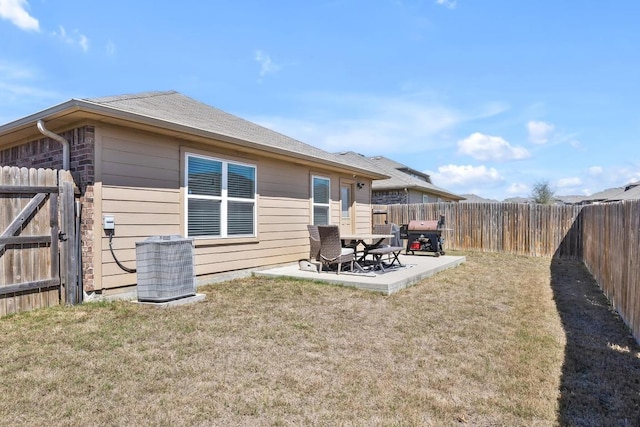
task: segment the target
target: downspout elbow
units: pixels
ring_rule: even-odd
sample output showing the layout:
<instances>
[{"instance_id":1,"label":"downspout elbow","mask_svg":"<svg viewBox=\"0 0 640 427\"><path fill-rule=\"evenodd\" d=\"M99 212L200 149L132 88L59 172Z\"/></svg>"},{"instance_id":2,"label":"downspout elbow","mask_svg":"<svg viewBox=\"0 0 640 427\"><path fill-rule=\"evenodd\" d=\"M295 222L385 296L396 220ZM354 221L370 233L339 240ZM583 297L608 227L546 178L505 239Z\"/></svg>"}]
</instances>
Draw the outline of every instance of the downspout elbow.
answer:
<instances>
[{"instance_id":1,"label":"downspout elbow","mask_svg":"<svg viewBox=\"0 0 640 427\"><path fill-rule=\"evenodd\" d=\"M69 170L70 153L70 144L66 139L59 135L46 129L43 120L38 120L37 125L38 130L44 135L59 142L63 147L63 170Z\"/></svg>"}]
</instances>

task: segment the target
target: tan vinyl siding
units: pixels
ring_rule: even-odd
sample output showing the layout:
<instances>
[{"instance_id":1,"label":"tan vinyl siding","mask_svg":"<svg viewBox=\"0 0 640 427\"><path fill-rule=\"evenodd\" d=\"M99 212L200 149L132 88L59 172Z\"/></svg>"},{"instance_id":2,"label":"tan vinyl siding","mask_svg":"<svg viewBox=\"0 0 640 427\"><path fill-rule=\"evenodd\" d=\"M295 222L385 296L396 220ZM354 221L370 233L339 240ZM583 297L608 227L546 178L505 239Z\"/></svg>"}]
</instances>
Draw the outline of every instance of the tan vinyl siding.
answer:
<instances>
[{"instance_id":1,"label":"tan vinyl siding","mask_svg":"<svg viewBox=\"0 0 640 427\"><path fill-rule=\"evenodd\" d=\"M117 131L110 133L103 131L101 156L102 164L102 179L103 185L112 185L132 187L147 187L155 189L161 188L178 189L180 182L180 169L179 152L175 146L175 142L168 138L141 133L134 133L130 135Z\"/></svg>"},{"instance_id":2,"label":"tan vinyl siding","mask_svg":"<svg viewBox=\"0 0 640 427\"><path fill-rule=\"evenodd\" d=\"M153 235L166 234L184 235L184 207L183 172L185 152L254 165L257 169L257 237L241 239L195 239L196 275L202 276L229 271L292 262L308 256L308 236L307 225L311 220L311 175L325 176L331 179L331 222L338 223L340 213L340 182L345 176L276 159L245 155L229 150L188 143L172 138L107 126L100 129L99 153L102 197L97 221L102 221L102 214L115 215L116 231L113 244L118 261L130 268L135 268L135 243ZM116 264L109 250L108 239L100 229L101 286L104 291L120 287L124 289L135 284L137 275L124 272ZM369 191L356 191L356 229L360 232L369 232L371 227Z\"/></svg>"},{"instance_id":3,"label":"tan vinyl siding","mask_svg":"<svg viewBox=\"0 0 640 427\"><path fill-rule=\"evenodd\" d=\"M99 212L103 214L114 215L116 226L113 241L114 251L118 260L128 268L135 268L135 242L144 240L150 236L162 234L181 234L180 221L180 155L174 139L110 126L100 128L99 154L95 157L100 161L100 177L102 181L102 197ZM136 284L136 275L127 273L118 267L109 249L108 239L100 229L100 241L102 288L118 287ZM102 216L95 220L102 222Z\"/></svg>"},{"instance_id":4,"label":"tan vinyl siding","mask_svg":"<svg viewBox=\"0 0 640 427\"><path fill-rule=\"evenodd\" d=\"M372 224L371 215L372 211L371 200L371 181L359 179L355 181L365 182L364 188L358 189L357 186L353 192L355 200L355 214L356 218L355 231L357 233L372 233Z\"/></svg>"},{"instance_id":5,"label":"tan vinyl siding","mask_svg":"<svg viewBox=\"0 0 640 427\"><path fill-rule=\"evenodd\" d=\"M413 190L409 190L409 199L408 204L436 203L441 202L449 202L454 200L445 196L440 195L432 193L426 193ZM423 197L426 195L428 196L428 201L425 201Z\"/></svg>"},{"instance_id":6,"label":"tan vinyl siding","mask_svg":"<svg viewBox=\"0 0 640 427\"><path fill-rule=\"evenodd\" d=\"M371 209L371 205L367 203L360 202L356 202L356 216L357 220L356 225L356 233L364 233L364 234L372 232Z\"/></svg>"},{"instance_id":7,"label":"tan vinyl siding","mask_svg":"<svg viewBox=\"0 0 640 427\"><path fill-rule=\"evenodd\" d=\"M258 170L258 192L262 197L292 200L302 200L308 203L310 195L310 178L309 169L303 166L290 164L275 160L265 160L260 163Z\"/></svg>"},{"instance_id":8,"label":"tan vinyl siding","mask_svg":"<svg viewBox=\"0 0 640 427\"><path fill-rule=\"evenodd\" d=\"M411 204L419 204L423 203L423 197L426 193L421 192L413 190L409 190L408 193L408 203ZM428 194L430 201L433 196L434 195L429 195Z\"/></svg>"},{"instance_id":9,"label":"tan vinyl siding","mask_svg":"<svg viewBox=\"0 0 640 427\"><path fill-rule=\"evenodd\" d=\"M115 216L116 232L112 242L117 259L128 268L135 268L135 242L144 240L152 235L171 234L180 234L180 190L154 190L146 188L103 186L102 192L103 196L102 213ZM119 286L135 284L137 275L127 273L118 267L109 250L108 239L102 231L101 247L102 259L102 273L103 287ZM139 200L129 200L135 197Z\"/></svg>"}]
</instances>

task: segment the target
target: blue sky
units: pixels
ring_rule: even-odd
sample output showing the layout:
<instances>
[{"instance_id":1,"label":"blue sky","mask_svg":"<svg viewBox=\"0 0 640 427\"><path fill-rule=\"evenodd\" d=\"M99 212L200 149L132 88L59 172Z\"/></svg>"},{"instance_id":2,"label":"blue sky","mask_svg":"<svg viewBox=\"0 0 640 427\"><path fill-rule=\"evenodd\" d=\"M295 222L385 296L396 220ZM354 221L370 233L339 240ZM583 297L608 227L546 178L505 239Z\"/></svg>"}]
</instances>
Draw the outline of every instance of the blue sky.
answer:
<instances>
[{"instance_id":1,"label":"blue sky","mask_svg":"<svg viewBox=\"0 0 640 427\"><path fill-rule=\"evenodd\" d=\"M558 195L586 194L640 180L640 107L640 0L601 1L387 0L266 1L262 0L156 2L112 0L103 2L34 0L0 0L0 125L73 98L95 97L156 90L174 90L331 152L353 150L368 156L383 155L432 175L433 183L456 193L471 193L495 199L530 195L533 184L547 180Z\"/></svg>"}]
</instances>

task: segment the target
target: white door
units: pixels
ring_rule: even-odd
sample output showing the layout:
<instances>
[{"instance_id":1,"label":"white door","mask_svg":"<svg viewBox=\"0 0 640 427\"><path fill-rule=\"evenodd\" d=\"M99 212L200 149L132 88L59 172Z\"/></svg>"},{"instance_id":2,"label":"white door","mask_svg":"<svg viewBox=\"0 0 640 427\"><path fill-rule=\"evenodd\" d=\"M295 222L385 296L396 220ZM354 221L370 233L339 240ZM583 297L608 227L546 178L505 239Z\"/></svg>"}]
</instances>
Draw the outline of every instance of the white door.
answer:
<instances>
[{"instance_id":1,"label":"white door","mask_svg":"<svg viewBox=\"0 0 640 427\"><path fill-rule=\"evenodd\" d=\"M355 219L354 217L355 213L353 195L353 184L346 184L342 183L340 188L341 200L340 227L341 233L350 234L354 232Z\"/></svg>"}]
</instances>

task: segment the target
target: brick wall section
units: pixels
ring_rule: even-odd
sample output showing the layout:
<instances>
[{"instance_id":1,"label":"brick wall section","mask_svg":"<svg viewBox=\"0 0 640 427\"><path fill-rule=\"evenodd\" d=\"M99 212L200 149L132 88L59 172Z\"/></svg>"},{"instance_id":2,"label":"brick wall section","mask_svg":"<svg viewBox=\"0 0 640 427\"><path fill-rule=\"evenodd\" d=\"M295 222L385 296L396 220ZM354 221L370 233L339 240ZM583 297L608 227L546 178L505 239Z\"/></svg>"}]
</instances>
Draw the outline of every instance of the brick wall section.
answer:
<instances>
[{"instance_id":1,"label":"brick wall section","mask_svg":"<svg viewBox=\"0 0 640 427\"><path fill-rule=\"evenodd\" d=\"M83 126L59 134L70 143L70 169L73 173L77 184L80 188L82 209L81 216L81 229L83 284L85 291L94 291L93 257L94 253L93 218L94 208L95 160L95 128L91 126ZM54 140L45 137L0 151L0 165L33 168L42 168L61 169L63 162L63 152L62 145Z\"/></svg>"},{"instance_id":2,"label":"brick wall section","mask_svg":"<svg viewBox=\"0 0 640 427\"><path fill-rule=\"evenodd\" d=\"M402 191L372 191L372 204L384 205L397 204L408 204L408 193Z\"/></svg>"}]
</instances>

